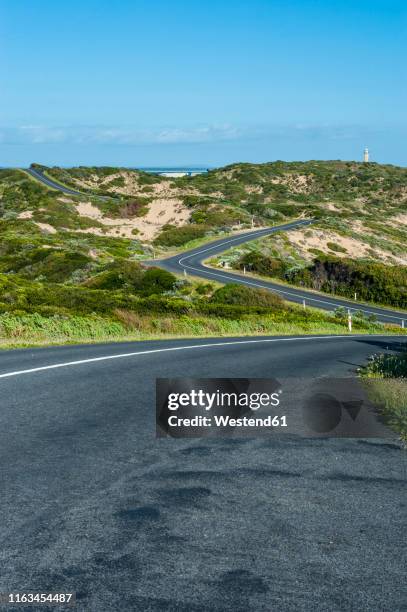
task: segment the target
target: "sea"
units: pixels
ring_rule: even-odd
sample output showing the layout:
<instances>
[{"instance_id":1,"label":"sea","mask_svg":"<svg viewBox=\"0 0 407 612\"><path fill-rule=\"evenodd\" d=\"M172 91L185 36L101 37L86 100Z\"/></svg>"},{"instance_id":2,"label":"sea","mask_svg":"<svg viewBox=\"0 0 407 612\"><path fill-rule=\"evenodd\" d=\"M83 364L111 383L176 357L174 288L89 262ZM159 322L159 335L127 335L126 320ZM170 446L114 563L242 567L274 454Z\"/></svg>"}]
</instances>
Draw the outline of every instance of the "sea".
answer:
<instances>
[{"instance_id":1,"label":"sea","mask_svg":"<svg viewBox=\"0 0 407 612\"><path fill-rule=\"evenodd\" d=\"M202 174L207 172L212 168L201 166L182 166L172 167L166 166L164 167L158 166L154 167L136 167L131 169L141 170L147 172L156 174L169 175L189 175Z\"/></svg>"}]
</instances>

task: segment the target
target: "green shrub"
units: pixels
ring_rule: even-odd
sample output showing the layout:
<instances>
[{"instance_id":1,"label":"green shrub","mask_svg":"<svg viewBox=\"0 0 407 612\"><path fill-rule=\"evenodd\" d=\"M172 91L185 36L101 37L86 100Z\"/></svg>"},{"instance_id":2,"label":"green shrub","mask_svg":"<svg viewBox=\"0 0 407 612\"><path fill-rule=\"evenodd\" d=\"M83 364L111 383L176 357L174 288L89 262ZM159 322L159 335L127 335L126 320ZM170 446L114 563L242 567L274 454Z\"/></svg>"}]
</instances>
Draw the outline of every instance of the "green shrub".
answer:
<instances>
[{"instance_id":1,"label":"green shrub","mask_svg":"<svg viewBox=\"0 0 407 612\"><path fill-rule=\"evenodd\" d=\"M359 261L343 258L337 258L329 256L320 256L311 265L305 268L294 270L285 274L287 280L291 282L327 292L331 292L348 297L353 298L355 291L359 299L403 308L407 308L407 266L391 266L379 263L366 261Z\"/></svg>"},{"instance_id":2,"label":"green shrub","mask_svg":"<svg viewBox=\"0 0 407 612\"><path fill-rule=\"evenodd\" d=\"M165 270L158 268L150 268L142 275L139 290L140 294L144 295L161 294L173 290L177 281L176 277L171 273Z\"/></svg>"},{"instance_id":3,"label":"green shrub","mask_svg":"<svg viewBox=\"0 0 407 612\"><path fill-rule=\"evenodd\" d=\"M215 291L210 300L211 304L219 304L254 307L271 308L284 308L284 304L281 298L277 295L265 289L254 288L239 284L232 283L224 286Z\"/></svg>"},{"instance_id":4,"label":"green shrub","mask_svg":"<svg viewBox=\"0 0 407 612\"><path fill-rule=\"evenodd\" d=\"M327 247L331 250L336 252L345 253L347 252L346 248L336 243L332 242L327 242Z\"/></svg>"},{"instance_id":5,"label":"green shrub","mask_svg":"<svg viewBox=\"0 0 407 612\"><path fill-rule=\"evenodd\" d=\"M102 272L90 279L84 284L91 289L116 290L126 288L133 292L140 287L143 272L141 266L136 262L119 259L113 262L108 264Z\"/></svg>"},{"instance_id":6,"label":"green shrub","mask_svg":"<svg viewBox=\"0 0 407 612\"><path fill-rule=\"evenodd\" d=\"M250 251L241 256L237 264L240 269L246 268L249 271L253 271L266 276L283 278L287 269L287 263L280 259L267 256L258 251Z\"/></svg>"},{"instance_id":7,"label":"green shrub","mask_svg":"<svg viewBox=\"0 0 407 612\"><path fill-rule=\"evenodd\" d=\"M213 199L200 196L192 195L188 194L183 196L183 204L189 208L201 207L206 207L214 203Z\"/></svg>"},{"instance_id":8,"label":"green shrub","mask_svg":"<svg viewBox=\"0 0 407 612\"><path fill-rule=\"evenodd\" d=\"M85 283L86 286L93 289L114 290L124 290L134 294L143 295L161 294L173 290L177 280L175 276L168 271L157 268L149 268L145 272L137 262L123 260L119 260L107 265L105 270Z\"/></svg>"},{"instance_id":9,"label":"green shrub","mask_svg":"<svg viewBox=\"0 0 407 612\"><path fill-rule=\"evenodd\" d=\"M205 224L212 227L231 227L235 225L240 221L247 221L247 217L237 210L229 209L212 210L214 209L207 210L199 209L192 213L191 218L191 222L199 224Z\"/></svg>"},{"instance_id":10,"label":"green shrub","mask_svg":"<svg viewBox=\"0 0 407 612\"><path fill-rule=\"evenodd\" d=\"M157 237L153 241L155 245L169 247L174 246L176 247L181 246L195 239L202 238L208 230L207 226L195 225L190 224L182 227L166 226Z\"/></svg>"}]
</instances>

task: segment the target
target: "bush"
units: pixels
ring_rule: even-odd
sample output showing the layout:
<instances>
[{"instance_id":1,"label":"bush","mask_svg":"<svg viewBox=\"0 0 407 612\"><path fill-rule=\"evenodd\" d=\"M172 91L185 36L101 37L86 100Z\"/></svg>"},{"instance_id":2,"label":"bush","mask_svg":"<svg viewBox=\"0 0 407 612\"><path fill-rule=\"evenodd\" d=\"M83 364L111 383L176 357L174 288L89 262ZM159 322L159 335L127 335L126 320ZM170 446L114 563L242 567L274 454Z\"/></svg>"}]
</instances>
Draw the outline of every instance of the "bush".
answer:
<instances>
[{"instance_id":1,"label":"bush","mask_svg":"<svg viewBox=\"0 0 407 612\"><path fill-rule=\"evenodd\" d=\"M85 283L87 287L94 289L115 290L126 288L134 293L141 287L143 272L139 264L136 262L121 260L116 260L116 261L108 265L104 271Z\"/></svg>"},{"instance_id":2,"label":"bush","mask_svg":"<svg viewBox=\"0 0 407 612\"><path fill-rule=\"evenodd\" d=\"M205 226L199 225L199 226L191 224L182 227L166 226L156 238L153 242L158 246L168 246L166 247L175 246L181 246L192 240L200 238L204 236L209 229Z\"/></svg>"},{"instance_id":3,"label":"bush","mask_svg":"<svg viewBox=\"0 0 407 612\"><path fill-rule=\"evenodd\" d=\"M379 263L374 263L367 261L357 261L327 256L320 256L307 268L293 270L285 276L291 282L327 292L333 292L353 299L355 291L359 299L403 308L407 308L407 266L391 266Z\"/></svg>"},{"instance_id":4,"label":"bush","mask_svg":"<svg viewBox=\"0 0 407 612\"><path fill-rule=\"evenodd\" d=\"M176 277L171 273L165 270L158 268L150 268L142 276L140 285L138 290L140 294L145 295L161 294L173 290L177 281Z\"/></svg>"},{"instance_id":5,"label":"bush","mask_svg":"<svg viewBox=\"0 0 407 612\"><path fill-rule=\"evenodd\" d=\"M94 289L113 290L123 290L144 296L156 294L161 294L173 290L177 281L176 277L168 271L157 268L151 268L145 271L140 266L137 262L118 260L109 265L105 271L85 283L87 287Z\"/></svg>"},{"instance_id":6,"label":"bush","mask_svg":"<svg viewBox=\"0 0 407 612\"><path fill-rule=\"evenodd\" d=\"M232 283L224 286L215 291L210 300L211 303L239 306L255 307L279 309L284 308L284 304L281 298L277 295L265 289L252 288L245 285Z\"/></svg>"},{"instance_id":7,"label":"bush","mask_svg":"<svg viewBox=\"0 0 407 612\"><path fill-rule=\"evenodd\" d=\"M185 195L183 198L183 204L189 208L193 208L198 207L207 206L213 203L215 201L201 196L189 195Z\"/></svg>"},{"instance_id":8,"label":"bush","mask_svg":"<svg viewBox=\"0 0 407 612\"><path fill-rule=\"evenodd\" d=\"M347 252L346 248L336 243L332 242L327 242L327 247L331 250L336 252L345 253Z\"/></svg>"},{"instance_id":9,"label":"bush","mask_svg":"<svg viewBox=\"0 0 407 612\"><path fill-rule=\"evenodd\" d=\"M126 203L118 208L117 215L124 219L135 217L141 217L146 215L148 211L148 204L152 201L148 198L133 199L126 201Z\"/></svg>"},{"instance_id":10,"label":"bush","mask_svg":"<svg viewBox=\"0 0 407 612\"><path fill-rule=\"evenodd\" d=\"M264 255L263 253L253 251L245 254L238 260L238 267L241 269L245 268L266 276L284 278L287 267L286 263L279 259Z\"/></svg>"}]
</instances>

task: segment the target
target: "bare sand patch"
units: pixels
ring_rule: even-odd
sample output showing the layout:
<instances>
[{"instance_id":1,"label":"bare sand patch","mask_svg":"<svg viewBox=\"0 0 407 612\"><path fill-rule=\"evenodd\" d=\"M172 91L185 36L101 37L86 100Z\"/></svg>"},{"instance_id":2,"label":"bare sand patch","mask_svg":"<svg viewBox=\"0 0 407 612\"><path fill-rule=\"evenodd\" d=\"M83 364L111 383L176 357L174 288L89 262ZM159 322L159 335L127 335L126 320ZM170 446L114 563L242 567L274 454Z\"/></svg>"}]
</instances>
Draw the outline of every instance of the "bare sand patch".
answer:
<instances>
[{"instance_id":1,"label":"bare sand patch","mask_svg":"<svg viewBox=\"0 0 407 612\"><path fill-rule=\"evenodd\" d=\"M335 204L336 203L330 202L324 202L324 205L328 210L333 211L339 211L342 209Z\"/></svg>"},{"instance_id":2,"label":"bare sand patch","mask_svg":"<svg viewBox=\"0 0 407 612\"><path fill-rule=\"evenodd\" d=\"M35 222L35 223L39 228L47 233L55 234L57 231L53 226L47 223Z\"/></svg>"},{"instance_id":3,"label":"bare sand patch","mask_svg":"<svg viewBox=\"0 0 407 612\"><path fill-rule=\"evenodd\" d=\"M94 206L91 202L81 202L77 204L76 203L75 208L79 215L93 219L98 220L98 221L103 218L103 214L98 207Z\"/></svg>"},{"instance_id":4,"label":"bare sand patch","mask_svg":"<svg viewBox=\"0 0 407 612\"><path fill-rule=\"evenodd\" d=\"M80 216L92 219L106 227L103 228L91 227L84 230L76 230L77 232L88 233L104 236L120 236L130 238L134 238L137 233L143 240L152 240L159 232L164 224L170 223L177 225L182 225L190 218L190 210L183 205L182 201L176 198L169 199L165 198L159 198L152 201L146 215L142 217L136 217L128 219L119 219L107 217L95 206L90 202L82 202L75 205L76 210Z\"/></svg>"},{"instance_id":5,"label":"bare sand patch","mask_svg":"<svg viewBox=\"0 0 407 612\"><path fill-rule=\"evenodd\" d=\"M402 226L406 226L407 228L407 213L399 213L388 220L396 227Z\"/></svg>"},{"instance_id":6,"label":"bare sand patch","mask_svg":"<svg viewBox=\"0 0 407 612\"><path fill-rule=\"evenodd\" d=\"M43 223L35 221L34 220L35 226L36 224L39 228L47 233L55 234L57 231L53 226L47 223ZM24 212L19 213L17 217L19 219L32 219L34 214L33 211L22 211Z\"/></svg>"},{"instance_id":7,"label":"bare sand patch","mask_svg":"<svg viewBox=\"0 0 407 612\"><path fill-rule=\"evenodd\" d=\"M245 186L245 189L246 193L250 194L257 193L255 194L259 194L263 193L263 187L259 185L255 185L253 186Z\"/></svg>"}]
</instances>

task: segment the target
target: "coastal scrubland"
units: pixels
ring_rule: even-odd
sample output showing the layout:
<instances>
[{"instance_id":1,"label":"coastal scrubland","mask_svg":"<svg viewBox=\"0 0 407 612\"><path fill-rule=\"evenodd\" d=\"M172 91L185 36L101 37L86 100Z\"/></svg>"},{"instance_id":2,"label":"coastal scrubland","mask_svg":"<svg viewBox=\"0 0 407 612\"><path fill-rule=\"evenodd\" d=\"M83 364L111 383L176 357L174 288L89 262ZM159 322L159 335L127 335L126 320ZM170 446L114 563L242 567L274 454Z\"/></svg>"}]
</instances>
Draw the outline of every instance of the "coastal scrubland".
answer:
<instances>
[{"instance_id":1,"label":"coastal scrubland","mask_svg":"<svg viewBox=\"0 0 407 612\"><path fill-rule=\"evenodd\" d=\"M407 172L404 168L347 162L316 162L294 163L275 162L268 164L237 164L192 177L167 178L122 168L38 168L55 180L81 191L81 195L67 195L44 186L22 170L0 169L0 335L3 346L32 343L198 335L296 333L342 333L347 327L342 313L325 314L310 308L307 313L281 302L266 305L248 303L232 304L218 286L173 277L162 271L144 269L143 260L163 256L239 230L276 224L298 217L315 218L315 225L252 242L226 253L222 259L234 267L314 289L347 296L355 291L361 299L404 308L406 304ZM375 332L384 329L380 324L356 316L355 331Z\"/></svg>"}]
</instances>

